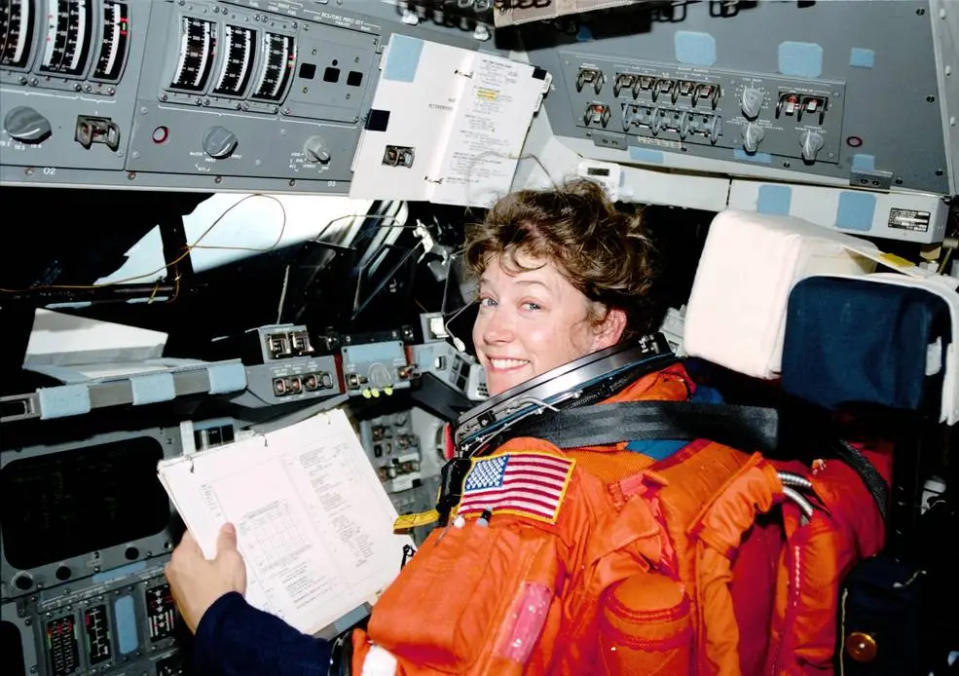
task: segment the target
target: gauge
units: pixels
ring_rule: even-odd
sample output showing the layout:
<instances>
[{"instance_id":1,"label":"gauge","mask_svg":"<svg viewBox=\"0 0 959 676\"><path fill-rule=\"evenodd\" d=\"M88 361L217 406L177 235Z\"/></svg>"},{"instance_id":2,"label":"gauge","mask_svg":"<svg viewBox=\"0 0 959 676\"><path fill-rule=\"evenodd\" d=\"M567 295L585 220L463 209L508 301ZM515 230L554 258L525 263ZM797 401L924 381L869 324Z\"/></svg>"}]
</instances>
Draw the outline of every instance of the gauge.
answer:
<instances>
[{"instance_id":1,"label":"gauge","mask_svg":"<svg viewBox=\"0 0 959 676\"><path fill-rule=\"evenodd\" d=\"M33 0L11 0L7 2L0 2L0 65L12 67L24 67L29 59L30 47L34 14L33 7Z\"/></svg>"},{"instance_id":2,"label":"gauge","mask_svg":"<svg viewBox=\"0 0 959 676\"><path fill-rule=\"evenodd\" d=\"M82 73L85 67L91 41L92 18L91 13L91 2L87 0L57 0L54 7L52 2L47 19L45 43L40 69L46 72L76 75Z\"/></svg>"},{"instance_id":3,"label":"gauge","mask_svg":"<svg viewBox=\"0 0 959 676\"><path fill-rule=\"evenodd\" d=\"M194 91L202 91L205 87L214 59L214 51L216 44L216 26L214 22L190 17L182 17L180 23L180 35L179 56L173 81L170 87Z\"/></svg>"},{"instance_id":4,"label":"gauge","mask_svg":"<svg viewBox=\"0 0 959 676\"><path fill-rule=\"evenodd\" d=\"M118 79L122 71L129 33L129 17L127 3L107 0L103 5L103 36L99 55L94 73L95 79L114 81Z\"/></svg>"},{"instance_id":5,"label":"gauge","mask_svg":"<svg viewBox=\"0 0 959 676\"><path fill-rule=\"evenodd\" d=\"M296 49L295 38L291 36L280 35L266 32L263 39L264 54L252 97L276 101L281 99L294 71L296 56Z\"/></svg>"},{"instance_id":6,"label":"gauge","mask_svg":"<svg viewBox=\"0 0 959 676\"><path fill-rule=\"evenodd\" d=\"M251 73L256 49L255 36L255 31L251 29L228 25L224 28L224 59L213 91L218 94L240 95L245 88Z\"/></svg>"}]
</instances>

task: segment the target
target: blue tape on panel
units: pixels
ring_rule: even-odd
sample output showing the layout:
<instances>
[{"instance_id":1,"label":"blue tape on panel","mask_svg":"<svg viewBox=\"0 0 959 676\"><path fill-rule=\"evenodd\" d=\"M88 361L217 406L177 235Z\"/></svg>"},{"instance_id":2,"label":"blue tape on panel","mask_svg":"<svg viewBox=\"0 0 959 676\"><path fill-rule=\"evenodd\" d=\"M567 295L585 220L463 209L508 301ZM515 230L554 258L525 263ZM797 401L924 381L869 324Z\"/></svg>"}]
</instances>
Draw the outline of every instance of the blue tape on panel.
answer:
<instances>
[{"instance_id":1,"label":"blue tape on panel","mask_svg":"<svg viewBox=\"0 0 959 676\"><path fill-rule=\"evenodd\" d=\"M139 645L137 633L137 622L133 596L122 596L114 601L114 610L118 641L118 649L121 654L128 654L136 650Z\"/></svg>"},{"instance_id":2,"label":"blue tape on panel","mask_svg":"<svg viewBox=\"0 0 959 676\"><path fill-rule=\"evenodd\" d=\"M852 169L859 171L875 171L875 157L870 154L854 154L852 161Z\"/></svg>"},{"instance_id":3,"label":"blue tape on panel","mask_svg":"<svg viewBox=\"0 0 959 676\"><path fill-rule=\"evenodd\" d=\"M92 579L95 584L102 584L108 582L141 572L146 569L146 561L141 561L129 564L100 573L95 574Z\"/></svg>"},{"instance_id":4,"label":"blue tape on panel","mask_svg":"<svg viewBox=\"0 0 959 676\"><path fill-rule=\"evenodd\" d=\"M758 192L757 211L761 213L788 215L790 211L791 201L791 187L780 185L765 184L760 187Z\"/></svg>"},{"instance_id":5,"label":"blue tape on panel","mask_svg":"<svg viewBox=\"0 0 959 676\"><path fill-rule=\"evenodd\" d=\"M648 163L663 164L664 160L664 156L662 151L654 150L633 146L629 146L628 150L630 159L637 161Z\"/></svg>"},{"instance_id":6,"label":"blue tape on panel","mask_svg":"<svg viewBox=\"0 0 959 676\"><path fill-rule=\"evenodd\" d=\"M714 37L708 33L689 31L677 31L674 35L674 51L676 60L686 64L704 66L712 66L716 61L716 42Z\"/></svg>"},{"instance_id":7,"label":"blue tape on panel","mask_svg":"<svg viewBox=\"0 0 959 676\"><path fill-rule=\"evenodd\" d=\"M91 402L89 390L87 384L72 384L46 388L39 388L37 391L42 419L47 419L63 417L88 413L91 409Z\"/></svg>"},{"instance_id":8,"label":"blue tape on panel","mask_svg":"<svg viewBox=\"0 0 959 676\"><path fill-rule=\"evenodd\" d=\"M247 384L245 368L241 362L236 363L218 364L207 367L210 386L209 387L209 394L215 394L228 393L245 389Z\"/></svg>"},{"instance_id":9,"label":"blue tape on panel","mask_svg":"<svg viewBox=\"0 0 959 676\"><path fill-rule=\"evenodd\" d=\"M176 397L173 373L157 373L130 377L134 405L139 405L172 400Z\"/></svg>"},{"instance_id":10,"label":"blue tape on panel","mask_svg":"<svg viewBox=\"0 0 959 676\"><path fill-rule=\"evenodd\" d=\"M876 203L875 196L869 193L845 191L840 194L836 219L836 227L866 232L871 229Z\"/></svg>"},{"instance_id":11,"label":"blue tape on panel","mask_svg":"<svg viewBox=\"0 0 959 676\"><path fill-rule=\"evenodd\" d=\"M768 153L756 153L750 154L739 148L733 150L735 159L745 161L766 164L772 164L772 156Z\"/></svg>"},{"instance_id":12,"label":"blue tape on panel","mask_svg":"<svg viewBox=\"0 0 959 676\"><path fill-rule=\"evenodd\" d=\"M873 68L875 64L875 53L872 49L858 48L851 48L850 52L849 65L854 67L867 68Z\"/></svg>"},{"instance_id":13,"label":"blue tape on panel","mask_svg":"<svg viewBox=\"0 0 959 676\"><path fill-rule=\"evenodd\" d=\"M584 24L582 24L579 29L576 38L578 42L586 42L593 41L594 37L589 27Z\"/></svg>"},{"instance_id":14,"label":"blue tape on panel","mask_svg":"<svg viewBox=\"0 0 959 676\"><path fill-rule=\"evenodd\" d=\"M787 41L779 44L778 51L778 68L780 73L793 76L814 78L820 76L822 72L823 50L819 44L815 43Z\"/></svg>"},{"instance_id":15,"label":"blue tape on panel","mask_svg":"<svg viewBox=\"0 0 959 676\"><path fill-rule=\"evenodd\" d=\"M390 43L386 66L383 75L383 79L413 83L424 44L422 40L402 35L394 34Z\"/></svg>"}]
</instances>

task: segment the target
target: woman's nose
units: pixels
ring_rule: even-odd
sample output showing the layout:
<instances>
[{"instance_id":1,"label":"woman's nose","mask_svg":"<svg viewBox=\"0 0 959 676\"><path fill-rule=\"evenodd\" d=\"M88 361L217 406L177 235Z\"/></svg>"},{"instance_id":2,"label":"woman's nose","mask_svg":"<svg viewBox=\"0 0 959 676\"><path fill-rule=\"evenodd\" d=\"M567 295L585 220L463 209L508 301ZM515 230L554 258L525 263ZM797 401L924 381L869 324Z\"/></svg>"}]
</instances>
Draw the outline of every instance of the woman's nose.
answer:
<instances>
[{"instance_id":1,"label":"woman's nose","mask_svg":"<svg viewBox=\"0 0 959 676\"><path fill-rule=\"evenodd\" d=\"M512 341L514 335L512 323L501 308L497 307L487 315L486 323L482 334L485 342L490 343L500 343Z\"/></svg>"}]
</instances>

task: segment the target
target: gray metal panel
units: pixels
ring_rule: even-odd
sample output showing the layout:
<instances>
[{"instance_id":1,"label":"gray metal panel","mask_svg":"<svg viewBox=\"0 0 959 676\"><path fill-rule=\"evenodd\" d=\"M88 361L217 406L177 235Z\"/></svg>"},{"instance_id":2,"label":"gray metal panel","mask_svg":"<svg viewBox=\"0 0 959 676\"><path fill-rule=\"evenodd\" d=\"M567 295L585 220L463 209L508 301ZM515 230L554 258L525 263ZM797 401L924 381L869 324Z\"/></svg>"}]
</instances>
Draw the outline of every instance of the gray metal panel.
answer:
<instances>
[{"instance_id":1,"label":"gray metal panel","mask_svg":"<svg viewBox=\"0 0 959 676\"><path fill-rule=\"evenodd\" d=\"M173 542L172 532L168 526L156 534L77 555L60 561L54 561L25 570L18 569L7 561L4 545L0 540L0 560L2 567L0 586L4 600L32 594L38 589L60 586L76 585L78 581L112 568L131 563L131 559L127 557L127 549L132 546L139 552L134 560L150 557L172 549ZM179 427L169 428L149 428L140 430L103 433L73 441L49 445L41 444L20 448L4 448L0 460L0 471L10 463L66 451L78 450L97 445L143 437L155 439L162 449L164 458L176 457L181 451ZM13 582L20 574L28 574L33 583L31 587L25 590L18 588ZM61 583L55 575L59 566L67 566L72 572L69 582Z\"/></svg>"},{"instance_id":2,"label":"gray metal panel","mask_svg":"<svg viewBox=\"0 0 959 676\"><path fill-rule=\"evenodd\" d=\"M596 60L650 61L680 67L674 42L679 31L707 34L715 41L716 61L710 66L685 67L706 76L714 69L758 74L779 79L778 49L781 42L806 42L822 46L822 64L820 77L801 79L832 81L845 84L845 99L840 130L844 139L857 136L863 143L857 148L841 142L837 163L819 162L809 165L773 155L770 166L737 159L730 149L683 143L684 149L658 148L666 151L660 164L671 166L670 155L697 158L696 168L709 172L711 159L737 162L747 176L763 176L788 161L792 170L807 174L813 182L826 177L848 181L853 172L853 155L870 155L875 170L891 173L892 185L949 194L934 55L927 2L872 3L835 1L802 5L790 2L739 3L733 16L709 16L714 3L687 3L677 6L674 21L655 20L662 15L652 11L648 25L637 19L637 34L589 38L586 34L566 39L567 45L543 47L530 51L530 61L554 73L554 90L544 101L556 135L586 138L581 119L583 114L566 68L579 69L569 55L586 53ZM853 49L873 50L874 62L871 68L850 65ZM598 97L612 106L614 99L610 80ZM635 17L643 14L644 10L630 10ZM582 18L587 24L594 20L588 15ZM637 164L649 161L633 158ZM730 169L717 167L724 174Z\"/></svg>"},{"instance_id":3,"label":"gray metal panel","mask_svg":"<svg viewBox=\"0 0 959 676\"><path fill-rule=\"evenodd\" d=\"M403 24L398 6L373 1L344 3L309 2L126 0L128 27L124 66L112 81L93 75L107 29L103 13L111 0L89 0L91 28L86 42L92 49L81 72L52 74L40 70L49 0L34 0L29 23L33 34L23 60L0 67L0 181L10 184L40 184L49 186L218 191L255 191L342 194L348 192L352 159L379 74L377 61L392 30L469 48L481 45L463 30L425 20L418 26ZM268 34L295 38L296 52L288 80L277 91L276 100L255 97L257 81L268 65L264 40ZM176 74L184 69L183 19L194 19L209 29L208 72L195 90L175 86ZM15 108L30 108L49 122L52 134L40 143L15 141L2 123ZM80 115L107 118L116 124L120 143L115 150L100 142L86 148L75 140ZM227 30L254 36L247 80L233 91L222 86L222 75L242 60L243 50L230 53ZM219 159L208 154L203 139L212 127L221 127L235 139L235 148Z\"/></svg>"},{"instance_id":4,"label":"gray metal panel","mask_svg":"<svg viewBox=\"0 0 959 676\"><path fill-rule=\"evenodd\" d=\"M52 589L43 589L30 596L3 605L0 609L0 618L14 627L19 635L26 673L47 676L54 673L127 673L172 674L178 671L161 671L163 663L178 661L179 652L172 634L166 635L166 626L151 617L147 591L167 585L162 571L169 558L168 553L137 564L106 572L103 579L93 578ZM55 649L76 640L76 669L55 671L52 667ZM46 632L47 624L67 618L72 621L74 628L73 636L60 636L60 642L48 639ZM123 622L131 618L118 618L115 609L115 601L128 596L132 602L132 622ZM93 637L85 624L86 612L96 613L104 631ZM127 640L135 639L136 647L126 655L119 652L121 631ZM99 659L90 655L96 648L100 649ZM4 661L10 663L13 657L5 654Z\"/></svg>"}]
</instances>

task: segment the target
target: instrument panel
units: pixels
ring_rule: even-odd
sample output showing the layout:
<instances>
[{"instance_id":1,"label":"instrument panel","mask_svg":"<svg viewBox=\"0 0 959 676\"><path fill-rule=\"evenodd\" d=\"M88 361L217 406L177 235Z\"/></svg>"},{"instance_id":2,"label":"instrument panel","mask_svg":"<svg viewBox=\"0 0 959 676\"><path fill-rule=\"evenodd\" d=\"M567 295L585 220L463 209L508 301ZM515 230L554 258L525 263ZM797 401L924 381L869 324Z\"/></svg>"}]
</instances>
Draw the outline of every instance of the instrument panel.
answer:
<instances>
[{"instance_id":1,"label":"instrument panel","mask_svg":"<svg viewBox=\"0 0 959 676\"><path fill-rule=\"evenodd\" d=\"M508 28L491 41L490 8L454 11L450 2L331 2L327 0L11 0L0 4L0 177L5 183L164 189L348 193L354 157L380 75L379 64L393 33L500 54L508 49L553 75L553 89L543 100L551 136L582 158L673 171L886 191L911 190L946 196L956 192L954 69L959 68L946 21L930 2L866 3L725 3L718 14L714 2L639 3ZM392 147L412 147L401 138ZM536 142L523 152L540 152Z\"/></svg>"},{"instance_id":2,"label":"instrument panel","mask_svg":"<svg viewBox=\"0 0 959 676\"><path fill-rule=\"evenodd\" d=\"M377 56L382 47L380 27L371 22L327 12L300 18L221 2L123 2L112 0L17 0L0 6L0 150L3 156L0 174L4 181L159 188L302 190L342 193L348 189L352 156L375 83Z\"/></svg>"}]
</instances>

